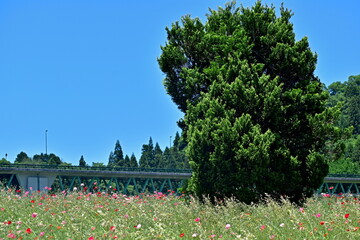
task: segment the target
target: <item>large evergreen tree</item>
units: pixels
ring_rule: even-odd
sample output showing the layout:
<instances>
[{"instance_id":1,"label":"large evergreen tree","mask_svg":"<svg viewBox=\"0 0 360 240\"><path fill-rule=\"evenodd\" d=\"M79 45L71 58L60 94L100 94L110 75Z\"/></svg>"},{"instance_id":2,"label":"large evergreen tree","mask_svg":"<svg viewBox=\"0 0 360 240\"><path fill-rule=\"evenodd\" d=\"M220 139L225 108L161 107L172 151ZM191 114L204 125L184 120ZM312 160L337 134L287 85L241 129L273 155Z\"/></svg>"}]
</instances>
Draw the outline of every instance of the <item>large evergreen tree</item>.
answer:
<instances>
[{"instance_id":1,"label":"large evergreen tree","mask_svg":"<svg viewBox=\"0 0 360 240\"><path fill-rule=\"evenodd\" d=\"M190 167L185 152L186 143L183 138L183 136L182 138L178 132L177 132L174 139L173 146L171 149L171 153L173 156L175 163L175 167L178 169L189 169Z\"/></svg>"},{"instance_id":2,"label":"large evergreen tree","mask_svg":"<svg viewBox=\"0 0 360 240\"><path fill-rule=\"evenodd\" d=\"M130 167L134 168L138 167L138 163L135 155L134 154L133 152L130 158Z\"/></svg>"},{"instance_id":3,"label":"large evergreen tree","mask_svg":"<svg viewBox=\"0 0 360 240\"><path fill-rule=\"evenodd\" d=\"M164 151L163 156L164 166L161 167L161 168L176 169L178 164L177 163L176 159L174 154L173 147L170 148L166 147Z\"/></svg>"},{"instance_id":4,"label":"large evergreen tree","mask_svg":"<svg viewBox=\"0 0 360 240\"><path fill-rule=\"evenodd\" d=\"M81 157L79 161L79 166L85 167L86 165L86 163L82 154Z\"/></svg>"},{"instance_id":5,"label":"large evergreen tree","mask_svg":"<svg viewBox=\"0 0 360 240\"><path fill-rule=\"evenodd\" d=\"M155 168L159 168L161 164L161 163L163 160L163 153L158 143L155 144L154 153L154 160L153 167Z\"/></svg>"},{"instance_id":6,"label":"large evergreen tree","mask_svg":"<svg viewBox=\"0 0 360 240\"><path fill-rule=\"evenodd\" d=\"M127 154L124 159L122 167L130 167L131 164L130 159L130 158Z\"/></svg>"},{"instance_id":7,"label":"large evergreen tree","mask_svg":"<svg viewBox=\"0 0 360 240\"><path fill-rule=\"evenodd\" d=\"M185 114L184 128L188 143L187 152L193 172L189 186L200 198L204 195L221 198L234 196L244 202L258 201L266 192L275 198L286 195L296 202L314 193L328 173L328 164L320 152L330 135L335 135L340 130L333 127L332 122L340 112L335 109L325 109L325 104L328 94L323 91L323 86L314 73L317 57L310 49L307 38L296 41L291 20L292 12L281 6L279 18L276 14L275 8L264 5L259 1L251 8L237 8L234 2L227 4L224 9L212 10L204 24L197 18L186 16L167 29L168 40L159 59L160 68L166 75L164 82L167 91L178 106Z\"/></svg>"},{"instance_id":8,"label":"large evergreen tree","mask_svg":"<svg viewBox=\"0 0 360 240\"><path fill-rule=\"evenodd\" d=\"M139 162L140 168L154 168L154 160L155 162L154 154L154 150L153 141L151 137L150 136L149 142L148 144L144 144L142 147L142 153Z\"/></svg>"},{"instance_id":9,"label":"large evergreen tree","mask_svg":"<svg viewBox=\"0 0 360 240\"><path fill-rule=\"evenodd\" d=\"M114 152L111 152L109 156L108 166L117 167L127 167L124 165L126 165L123 153L122 148L120 144L119 140L117 140L115 146Z\"/></svg>"}]
</instances>

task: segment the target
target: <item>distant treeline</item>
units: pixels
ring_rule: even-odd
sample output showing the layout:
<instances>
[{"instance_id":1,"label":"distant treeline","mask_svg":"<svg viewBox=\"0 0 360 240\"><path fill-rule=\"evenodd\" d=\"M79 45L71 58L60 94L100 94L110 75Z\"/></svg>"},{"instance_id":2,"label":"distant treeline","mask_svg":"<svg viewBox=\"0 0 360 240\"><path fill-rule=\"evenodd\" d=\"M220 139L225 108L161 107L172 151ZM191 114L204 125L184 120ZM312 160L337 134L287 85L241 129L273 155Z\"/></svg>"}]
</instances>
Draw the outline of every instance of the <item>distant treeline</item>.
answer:
<instances>
[{"instance_id":1,"label":"distant treeline","mask_svg":"<svg viewBox=\"0 0 360 240\"><path fill-rule=\"evenodd\" d=\"M186 145L182 137L181 138L177 131L175 138L171 147L166 147L163 151L157 142L154 147L152 138L150 137L148 144L144 144L142 147L142 153L138 162L135 157L133 153L130 157L127 155L124 156L119 140L116 142L114 151L110 153L109 160L107 166L124 167L156 168L188 169L190 167L186 158L184 149ZM101 166L101 163L93 163L93 165Z\"/></svg>"},{"instance_id":2,"label":"distant treeline","mask_svg":"<svg viewBox=\"0 0 360 240\"><path fill-rule=\"evenodd\" d=\"M347 173L360 174L360 75L350 76L346 82L335 82L329 85L326 89L329 93L329 97L328 106L331 107L341 104L339 121L335 124L341 129L345 129L352 126L352 130L347 136L343 136L343 140L336 144L328 143L324 150L328 153L328 158L330 162L330 173Z\"/></svg>"},{"instance_id":3,"label":"distant treeline","mask_svg":"<svg viewBox=\"0 0 360 240\"><path fill-rule=\"evenodd\" d=\"M116 167L120 167L160 168L183 169L189 169L190 167L186 158L184 149L186 145L183 139L177 131L173 143L172 147L166 147L163 151L157 142L154 146L151 136L148 143L142 146L142 152L139 161L137 160L135 155L124 155L119 139L116 142L114 151L110 152L108 163L98 162L93 162L91 166ZM72 165L63 161L62 161L60 157L52 153L50 154L37 154L30 158L25 152L20 152L17 156L14 162L16 164L34 164L57 165ZM88 166L83 156L81 155L78 166ZM9 163L11 162L3 158L0 163Z\"/></svg>"}]
</instances>

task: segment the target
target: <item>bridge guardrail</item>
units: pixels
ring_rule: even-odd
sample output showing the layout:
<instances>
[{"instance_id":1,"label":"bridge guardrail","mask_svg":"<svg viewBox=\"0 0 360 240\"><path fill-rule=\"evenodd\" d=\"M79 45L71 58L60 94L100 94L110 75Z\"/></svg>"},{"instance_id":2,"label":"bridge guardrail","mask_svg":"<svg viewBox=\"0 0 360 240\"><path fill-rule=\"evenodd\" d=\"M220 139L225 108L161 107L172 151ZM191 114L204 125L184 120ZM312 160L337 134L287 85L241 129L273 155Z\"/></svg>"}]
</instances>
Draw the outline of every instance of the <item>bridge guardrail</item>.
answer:
<instances>
[{"instance_id":1,"label":"bridge guardrail","mask_svg":"<svg viewBox=\"0 0 360 240\"><path fill-rule=\"evenodd\" d=\"M10 168L8 167L17 168L28 168L49 169L54 169L75 170L91 170L112 171L121 171L152 172L165 172L184 173L189 173L193 172L189 169L173 169L151 168L144 168L114 167L110 167L84 166L62 165L48 165L42 164L44 165L36 164L0 164L0 168L5 167Z\"/></svg>"}]
</instances>

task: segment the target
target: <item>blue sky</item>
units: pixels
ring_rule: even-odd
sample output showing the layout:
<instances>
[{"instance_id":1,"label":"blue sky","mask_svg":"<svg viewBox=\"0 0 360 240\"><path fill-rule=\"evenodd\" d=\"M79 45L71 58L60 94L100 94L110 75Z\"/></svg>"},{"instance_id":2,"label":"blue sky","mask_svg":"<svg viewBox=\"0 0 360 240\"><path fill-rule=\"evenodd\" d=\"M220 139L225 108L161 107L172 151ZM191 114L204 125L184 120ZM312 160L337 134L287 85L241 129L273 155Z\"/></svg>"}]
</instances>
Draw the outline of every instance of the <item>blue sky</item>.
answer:
<instances>
[{"instance_id":1,"label":"blue sky","mask_svg":"<svg viewBox=\"0 0 360 240\"><path fill-rule=\"evenodd\" d=\"M206 0L162 1L76 0L46 1L0 0L0 159L8 153L8 160L13 162L17 154L24 150L29 156L45 152L45 130L48 130L48 153L55 153L64 161L77 165L82 154L87 163L98 162L107 163L109 154L114 148L116 140L120 141L125 155L134 153L139 160L142 145L148 142L150 136L164 148L170 144L170 136L174 136L178 129L176 122L183 115L166 93L162 83L164 76L160 70L156 60L161 54L160 45L164 45L166 38L165 28L187 14L204 20L209 8L215 9L219 6L223 6L227 1ZM348 76L360 74L360 13L360 2L356 0L346 1L280 0L282 1L262 1L279 7L282 2L295 13L292 19L297 39L307 36L312 50L318 54L318 63L316 73L323 82L328 85L335 81L346 81ZM237 1L245 6L251 6L256 1Z\"/></svg>"}]
</instances>

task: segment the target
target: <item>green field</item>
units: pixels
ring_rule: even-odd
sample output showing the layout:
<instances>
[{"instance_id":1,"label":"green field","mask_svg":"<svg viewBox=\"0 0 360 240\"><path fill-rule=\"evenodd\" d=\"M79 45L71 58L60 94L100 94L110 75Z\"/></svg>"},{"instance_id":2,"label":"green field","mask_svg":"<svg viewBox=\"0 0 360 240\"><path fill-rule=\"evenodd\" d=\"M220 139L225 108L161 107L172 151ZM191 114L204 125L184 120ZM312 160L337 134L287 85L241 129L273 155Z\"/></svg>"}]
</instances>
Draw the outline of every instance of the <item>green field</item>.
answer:
<instances>
[{"instance_id":1,"label":"green field","mask_svg":"<svg viewBox=\"0 0 360 240\"><path fill-rule=\"evenodd\" d=\"M214 206L209 203L201 204L194 199L159 193L148 195L132 196L118 195L114 193L85 193L79 192L50 194L22 192L9 190L0 190L0 215L1 219L0 230L0 239L137 239L283 239L360 239L360 202L357 198L348 196L316 197L309 199L303 207L294 206L285 200L279 205L269 199L266 203L256 205L245 205L230 199Z\"/></svg>"}]
</instances>

